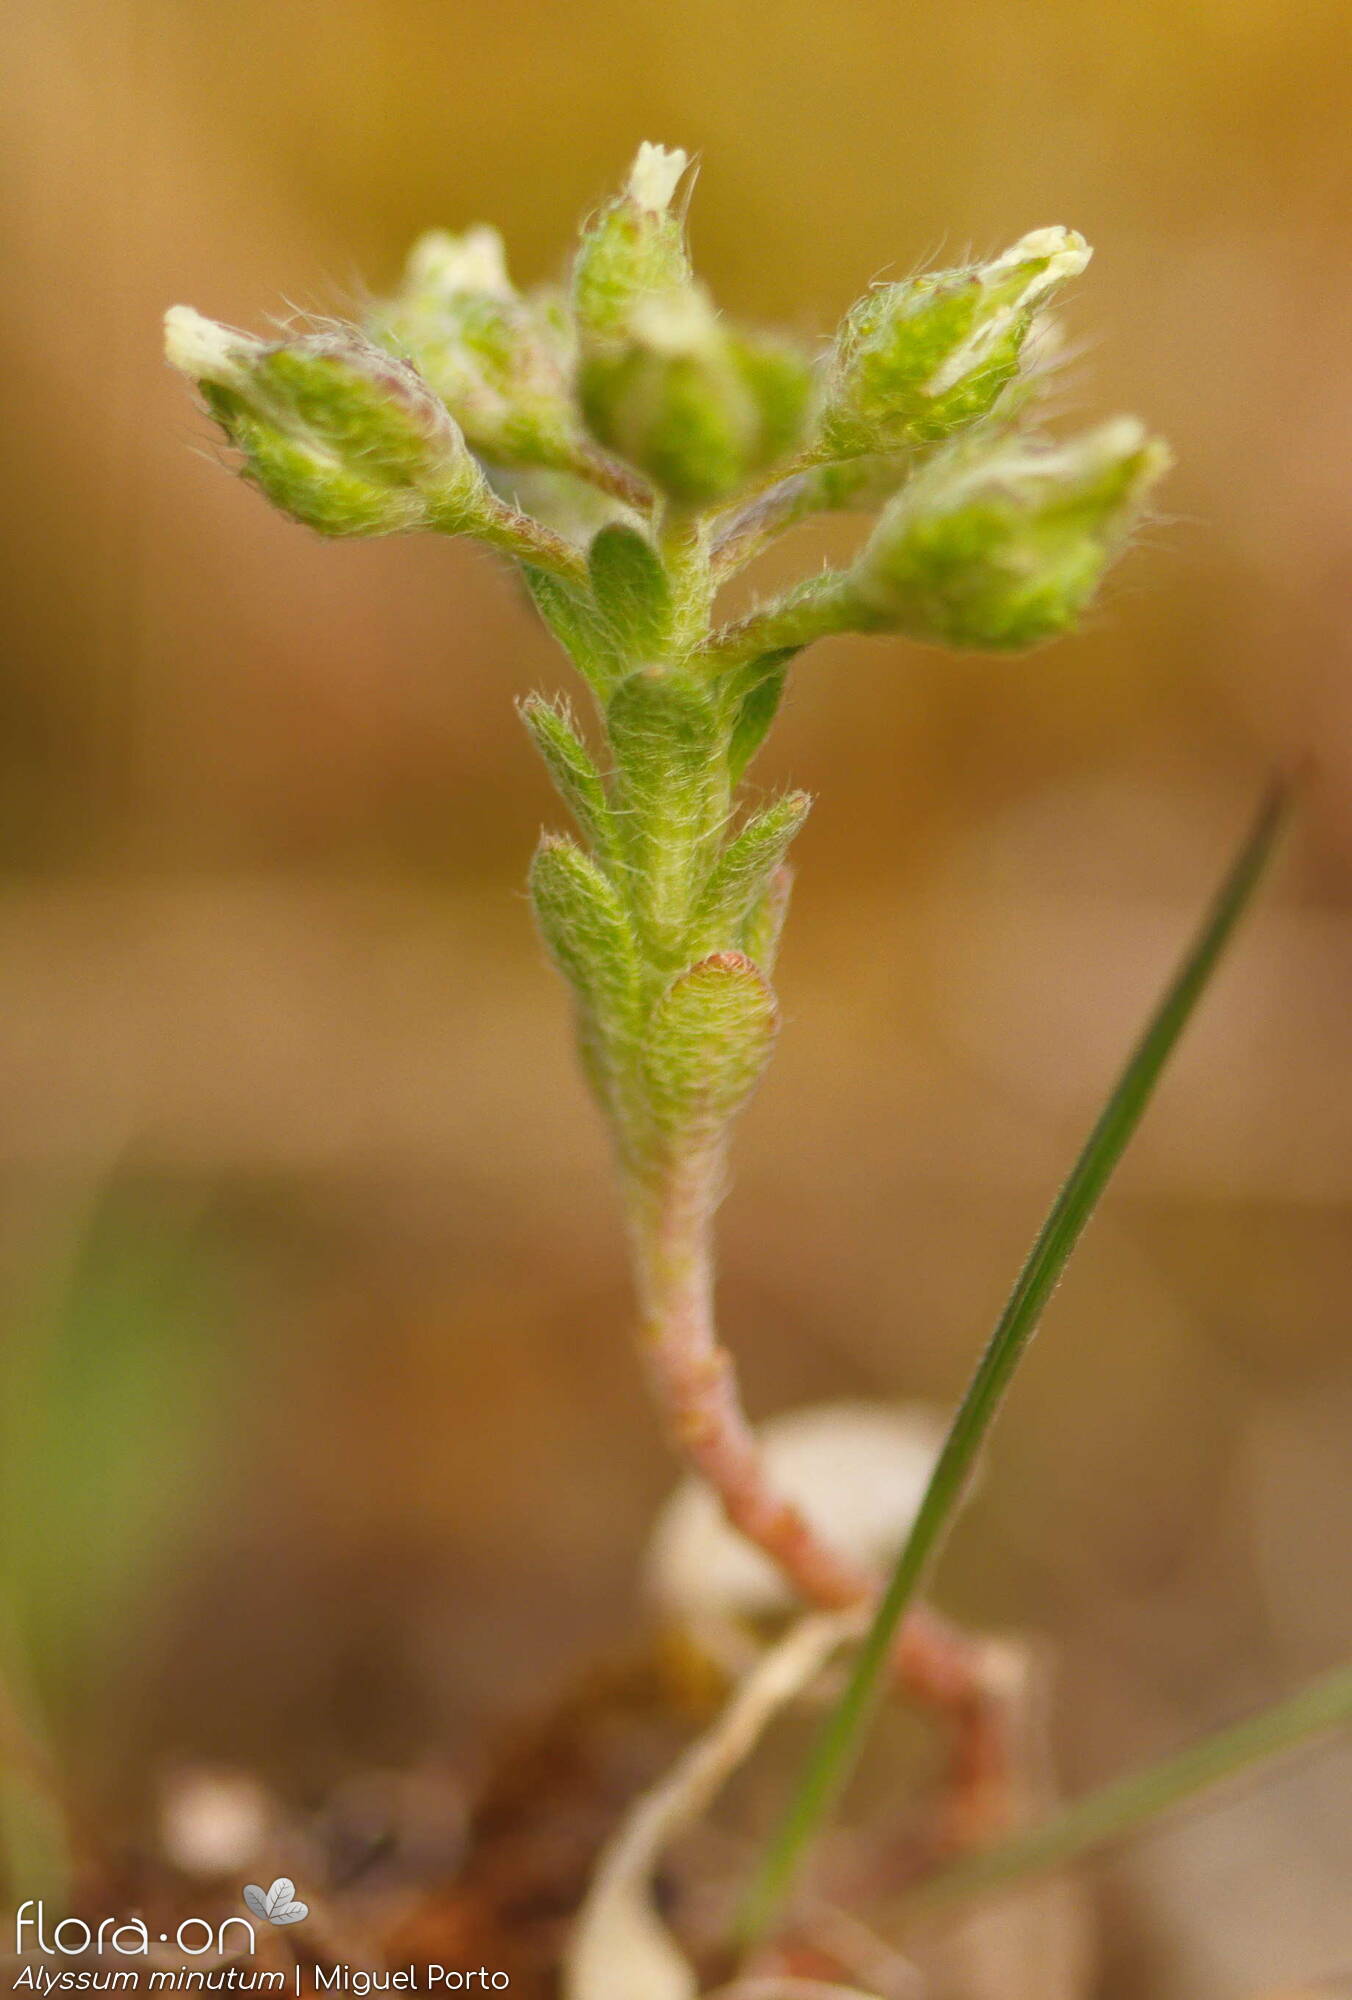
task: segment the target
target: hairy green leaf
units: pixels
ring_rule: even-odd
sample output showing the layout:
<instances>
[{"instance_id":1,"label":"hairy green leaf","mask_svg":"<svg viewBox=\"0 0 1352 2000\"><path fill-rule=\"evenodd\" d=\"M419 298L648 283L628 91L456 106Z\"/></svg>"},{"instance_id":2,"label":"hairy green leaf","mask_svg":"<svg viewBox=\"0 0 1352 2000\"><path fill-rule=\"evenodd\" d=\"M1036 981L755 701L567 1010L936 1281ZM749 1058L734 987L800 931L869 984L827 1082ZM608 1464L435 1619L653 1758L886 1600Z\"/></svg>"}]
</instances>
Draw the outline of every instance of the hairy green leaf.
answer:
<instances>
[{"instance_id":1,"label":"hairy green leaf","mask_svg":"<svg viewBox=\"0 0 1352 2000\"><path fill-rule=\"evenodd\" d=\"M556 788L591 844L597 858L607 869L614 865L616 854L615 826L602 778L576 727L570 708L566 702L553 703L534 693L519 704L519 713L552 777Z\"/></svg>"},{"instance_id":2,"label":"hairy green leaf","mask_svg":"<svg viewBox=\"0 0 1352 2000\"><path fill-rule=\"evenodd\" d=\"M711 950L733 941L740 943L750 912L761 900L811 807L810 796L800 791L784 795L750 817L725 846L700 897L692 928L693 950Z\"/></svg>"},{"instance_id":3,"label":"hairy green leaf","mask_svg":"<svg viewBox=\"0 0 1352 2000\"><path fill-rule=\"evenodd\" d=\"M611 524L595 535L589 550L589 570L598 610L610 630L616 652L635 664L659 660L667 649L672 625L673 605L669 579L659 554L645 535L622 524Z\"/></svg>"},{"instance_id":4,"label":"hairy green leaf","mask_svg":"<svg viewBox=\"0 0 1352 2000\"><path fill-rule=\"evenodd\" d=\"M661 997L647 1026L645 1068L649 1098L660 1144L696 1151L717 1138L751 1093L769 1057L778 1026L776 998L758 967L739 951L713 953L681 974Z\"/></svg>"},{"instance_id":5,"label":"hairy green leaf","mask_svg":"<svg viewBox=\"0 0 1352 2000\"><path fill-rule=\"evenodd\" d=\"M775 719L786 687L788 670L798 648L786 647L766 654L738 670L733 679L735 713L728 757L730 777L734 784L740 779L758 751Z\"/></svg>"},{"instance_id":6,"label":"hairy green leaf","mask_svg":"<svg viewBox=\"0 0 1352 2000\"><path fill-rule=\"evenodd\" d=\"M759 965L767 977L773 975L777 961L779 944L791 897L794 875L793 869L786 862L776 870L748 914L740 940L742 949Z\"/></svg>"},{"instance_id":7,"label":"hairy green leaf","mask_svg":"<svg viewBox=\"0 0 1352 2000\"><path fill-rule=\"evenodd\" d=\"M530 874L530 895L540 930L557 964L574 988L584 1015L596 1024L606 1046L620 1055L635 1034L638 987L636 946L628 914L616 887L570 838L547 834L537 848Z\"/></svg>"},{"instance_id":8,"label":"hairy green leaf","mask_svg":"<svg viewBox=\"0 0 1352 2000\"><path fill-rule=\"evenodd\" d=\"M530 565L523 565L523 575L532 600L540 616L588 682L603 699L625 670L625 663L616 648L611 630L601 615L589 590Z\"/></svg>"}]
</instances>

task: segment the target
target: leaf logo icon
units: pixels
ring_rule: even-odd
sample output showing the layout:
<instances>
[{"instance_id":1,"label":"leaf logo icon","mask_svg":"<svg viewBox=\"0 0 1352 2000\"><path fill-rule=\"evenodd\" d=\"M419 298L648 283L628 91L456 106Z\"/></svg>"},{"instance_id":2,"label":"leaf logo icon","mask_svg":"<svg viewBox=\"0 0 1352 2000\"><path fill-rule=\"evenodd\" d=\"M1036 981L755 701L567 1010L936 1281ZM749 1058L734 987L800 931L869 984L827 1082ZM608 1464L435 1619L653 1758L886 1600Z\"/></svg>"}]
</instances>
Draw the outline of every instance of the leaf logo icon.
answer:
<instances>
[{"instance_id":1,"label":"leaf logo icon","mask_svg":"<svg viewBox=\"0 0 1352 2000\"><path fill-rule=\"evenodd\" d=\"M254 1915L274 1925L287 1925L303 1921L309 1914L309 1905L295 1899L294 1884L289 1878L280 1877L274 1880L267 1892L252 1883L243 1889L243 1900Z\"/></svg>"}]
</instances>

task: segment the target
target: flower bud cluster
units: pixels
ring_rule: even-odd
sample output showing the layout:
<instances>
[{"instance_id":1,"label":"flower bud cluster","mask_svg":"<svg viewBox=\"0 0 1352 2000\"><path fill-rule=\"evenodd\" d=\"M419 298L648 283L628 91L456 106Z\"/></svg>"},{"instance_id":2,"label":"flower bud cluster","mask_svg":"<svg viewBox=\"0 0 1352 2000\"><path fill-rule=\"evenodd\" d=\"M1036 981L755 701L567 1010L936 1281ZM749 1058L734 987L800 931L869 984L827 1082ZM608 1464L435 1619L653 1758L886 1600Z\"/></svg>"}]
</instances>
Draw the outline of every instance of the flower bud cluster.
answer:
<instances>
[{"instance_id":1,"label":"flower bud cluster","mask_svg":"<svg viewBox=\"0 0 1352 2000\"><path fill-rule=\"evenodd\" d=\"M847 315L828 352L815 359L793 341L750 333L726 321L692 271L681 192L691 177L686 153L644 144L622 189L585 223L566 290L517 289L496 230L430 231L414 247L395 295L371 308L364 329L332 327L261 341L175 307L166 324L170 359L195 381L250 477L284 512L328 535L369 535L424 528L476 534L565 579L585 575L584 548L608 522L623 521L660 538L666 522L712 514L712 528L695 532L709 571L696 596L706 607L717 582L785 526L815 510L885 508L877 533L851 575L791 592L771 623L783 651L835 629L896 630L957 645L1017 647L1065 628L1087 600L1162 466L1162 450L1118 426L1062 448L1019 442L1019 427L1037 398L1048 299L1089 262L1088 245L1067 228L1035 229L993 260L874 287ZM604 606L553 599L544 609L572 650L612 652ZM502 494L537 510L536 522L505 507Z\"/></svg>"},{"instance_id":2,"label":"flower bud cluster","mask_svg":"<svg viewBox=\"0 0 1352 2000\"><path fill-rule=\"evenodd\" d=\"M521 292L511 281L496 231L433 232L416 243L394 297L372 306L363 328L326 327L258 340L177 306L167 317L168 358L195 383L250 479L286 514L329 536L425 529L474 535L518 558L536 605L591 687L597 714L589 731L563 706L532 699L522 716L582 839L547 835L534 862L531 893L542 934L575 995L582 1058L641 1203L680 1162L714 1192L726 1129L768 1060L779 1016L770 982L791 879L787 856L810 801L794 791L738 817L735 788L772 724L794 655L834 631L897 632L923 642L1006 651L1061 633L1086 607L1167 463L1167 451L1126 418L1059 445L1026 429L1041 384L1047 300L1088 263L1088 246L1068 229L1037 229L991 261L874 288L853 308L824 355L731 325L693 273L680 194L690 167L685 153L644 145L623 188L585 224L567 288ZM853 566L806 579L732 627L714 628L717 589L777 534L812 513L853 509L878 518Z\"/></svg>"}]
</instances>

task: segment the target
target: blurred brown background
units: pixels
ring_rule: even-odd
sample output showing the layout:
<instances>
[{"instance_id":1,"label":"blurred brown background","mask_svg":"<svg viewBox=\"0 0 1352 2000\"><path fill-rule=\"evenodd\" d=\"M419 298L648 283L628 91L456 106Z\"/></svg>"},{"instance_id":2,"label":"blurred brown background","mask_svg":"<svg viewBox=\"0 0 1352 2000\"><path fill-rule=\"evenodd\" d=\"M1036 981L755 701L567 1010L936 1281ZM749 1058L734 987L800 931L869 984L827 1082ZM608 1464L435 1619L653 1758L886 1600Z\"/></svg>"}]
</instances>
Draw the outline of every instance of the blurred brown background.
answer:
<instances>
[{"instance_id":1,"label":"blurred brown background","mask_svg":"<svg viewBox=\"0 0 1352 2000\"><path fill-rule=\"evenodd\" d=\"M1178 449L1168 508L1083 636L1025 662L952 660L886 643L835 643L810 659L758 778L817 792L782 978L790 1032L743 1136L725 1227L725 1315L757 1413L844 1393L950 1399L1132 1030L1272 765L1315 758L1302 826L1043 1330L939 1594L969 1618L1048 1631L1064 1652L1059 1740L1068 1781L1083 1787L1288 1688L1347 1648L1352 1397L1352 667L1348 643L1352 265L1346 8L1334 0L1160 0L1087 10L1063 0L517 2L21 0L5 22L3 664L0 674L0 1132L11 1464L6 1534L24 1646L94 1793L134 1801L177 1758L253 1764L302 1802L349 1770L456 1747L632 1628L634 1562L669 1473L627 1346L628 1293L602 1141L572 1070L562 997L532 937L520 882L548 798L511 700L565 670L491 561L430 540L329 547L282 523L218 468L206 429L160 360L158 317L176 299L245 325L391 283L408 240L426 225L497 221L523 281L548 275L643 136L699 150L696 257L729 308L825 332L868 280L1066 221L1099 250L1072 306L1071 415L1138 409ZM1097 1874L1112 1921L1105 1994L1230 1995L1352 1963L1345 1755L1331 1752L1136 1846Z\"/></svg>"}]
</instances>

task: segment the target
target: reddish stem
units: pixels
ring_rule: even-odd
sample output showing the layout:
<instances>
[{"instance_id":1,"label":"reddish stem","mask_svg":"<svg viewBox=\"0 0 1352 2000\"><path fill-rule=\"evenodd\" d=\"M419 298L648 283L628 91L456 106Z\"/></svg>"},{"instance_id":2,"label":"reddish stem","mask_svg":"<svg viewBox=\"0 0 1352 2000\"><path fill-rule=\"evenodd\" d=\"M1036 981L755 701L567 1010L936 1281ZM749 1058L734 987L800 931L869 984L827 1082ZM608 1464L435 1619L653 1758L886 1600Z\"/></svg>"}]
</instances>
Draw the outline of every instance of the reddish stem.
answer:
<instances>
[{"instance_id":1,"label":"reddish stem","mask_svg":"<svg viewBox=\"0 0 1352 2000\"><path fill-rule=\"evenodd\" d=\"M821 1609L841 1609L873 1598L880 1588L877 1578L824 1540L800 1508L774 1491L740 1399L734 1362L716 1334L711 1238L713 1217L721 1194L724 1148L719 1141L680 1157L633 1191L631 1223L642 1318L642 1350L652 1390L673 1445L717 1494L728 1520L770 1559L803 1599ZM1007 1812L1006 1732L1003 1706L985 1674L983 1645L922 1605L903 1622L895 1659L897 1682L908 1695L943 1718L951 1733L950 1804L945 1844L966 1847L1001 1831Z\"/></svg>"}]
</instances>

